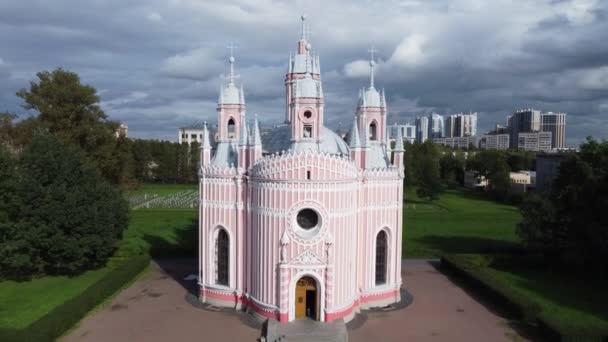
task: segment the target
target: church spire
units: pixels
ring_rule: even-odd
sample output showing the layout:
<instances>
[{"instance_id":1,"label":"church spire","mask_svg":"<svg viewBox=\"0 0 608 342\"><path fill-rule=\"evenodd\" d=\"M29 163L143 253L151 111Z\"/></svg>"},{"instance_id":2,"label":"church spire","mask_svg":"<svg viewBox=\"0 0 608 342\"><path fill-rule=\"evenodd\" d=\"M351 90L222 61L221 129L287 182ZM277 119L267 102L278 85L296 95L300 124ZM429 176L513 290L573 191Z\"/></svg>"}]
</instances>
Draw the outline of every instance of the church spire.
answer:
<instances>
[{"instance_id":1,"label":"church spire","mask_svg":"<svg viewBox=\"0 0 608 342\"><path fill-rule=\"evenodd\" d=\"M302 14L300 18L301 20L301 39L302 41L306 41L306 35L307 31L306 22L306 15Z\"/></svg>"},{"instance_id":2,"label":"church spire","mask_svg":"<svg viewBox=\"0 0 608 342\"><path fill-rule=\"evenodd\" d=\"M227 46L230 51L230 55L229 59L230 69L228 78L229 80L229 84L234 84L234 79L239 76L234 75L234 64L235 60L234 53L234 49L238 47L234 44L231 44Z\"/></svg>"},{"instance_id":3,"label":"church spire","mask_svg":"<svg viewBox=\"0 0 608 342\"><path fill-rule=\"evenodd\" d=\"M374 74L375 64L374 56L375 52L377 52L373 46L368 52L370 52L371 58L369 63L370 67L370 88L374 88Z\"/></svg>"}]
</instances>

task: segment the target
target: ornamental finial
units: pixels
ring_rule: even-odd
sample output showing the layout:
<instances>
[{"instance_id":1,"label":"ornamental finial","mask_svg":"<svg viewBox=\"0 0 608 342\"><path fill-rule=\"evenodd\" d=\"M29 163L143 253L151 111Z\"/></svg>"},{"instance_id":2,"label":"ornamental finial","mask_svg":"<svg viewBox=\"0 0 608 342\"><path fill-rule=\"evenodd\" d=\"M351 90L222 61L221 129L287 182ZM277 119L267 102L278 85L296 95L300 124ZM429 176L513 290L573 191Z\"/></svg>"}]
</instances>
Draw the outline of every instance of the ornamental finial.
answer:
<instances>
[{"instance_id":1,"label":"ornamental finial","mask_svg":"<svg viewBox=\"0 0 608 342\"><path fill-rule=\"evenodd\" d=\"M229 83L233 84L234 83L234 79L238 77L234 73L234 64L235 60L234 53L234 49L238 48L237 44L231 43L226 47L230 50L229 62L230 66L229 81Z\"/></svg>"},{"instance_id":2,"label":"ornamental finial","mask_svg":"<svg viewBox=\"0 0 608 342\"><path fill-rule=\"evenodd\" d=\"M367 51L369 52L371 57L370 60L369 65L370 63L370 88L374 88L374 72L375 64L374 55L377 51L373 46Z\"/></svg>"}]
</instances>

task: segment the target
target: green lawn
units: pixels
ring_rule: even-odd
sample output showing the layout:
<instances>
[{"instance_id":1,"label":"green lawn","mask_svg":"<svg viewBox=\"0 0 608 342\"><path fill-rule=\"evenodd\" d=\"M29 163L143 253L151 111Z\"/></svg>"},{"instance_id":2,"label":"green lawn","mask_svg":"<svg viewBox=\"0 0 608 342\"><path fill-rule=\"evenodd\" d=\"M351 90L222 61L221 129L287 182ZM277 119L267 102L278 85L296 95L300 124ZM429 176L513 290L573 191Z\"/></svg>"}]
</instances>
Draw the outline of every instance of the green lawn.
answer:
<instances>
[{"instance_id":1,"label":"green lawn","mask_svg":"<svg viewBox=\"0 0 608 342\"><path fill-rule=\"evenodd\" d=\"M533 269L521 267L515 267L489 268L495 277L507 284L515 291L534 300L541 305L544 313L563 324L586 326L590 327L604 325L604 330L608 328L608 280L600 277L592 278L592 272L585 274L578 274L555 272L551 272L544 270Z\"/></svg>"},{"instance_id":2,"label":"green lawn","mask_svg":"<svg viewBox=\"0 0 608 342\"><path fill-rule=\"evenodd\" d=\"M142 253L168 252L177 253L181 251L185 251L189 254L197 252L197 210L187 209L141 209L131 211L131 222L125 234L117 254L121 256Z\"/></svg>"},{"instance_id":3,"label":"green lawn","mask_svg":"<svg viewBox=\"0 0 608 342\"><path fill-rule=\"evenodd\" d=\"M40 318L57 306L81 293L101 278L124 258L141 253L152 253L176 255L183 252L191 256L197 252L196 210L168 209L143 209L131 211L132 218L129 226L125 233L115 257L111 259L107 267L97 270L89 271L76 277L45 277L25 282L6 281L0 282L0 328L23 328Z\"/></svg>"},{"instance_id":4,"label":"green lawn","mask_svg":"<svg viewBox=\"0 0 608 342\"><path fill-rule=\"evenodd\" d=\"M140 195L138 194L156 194L160 196L166 196L174 194L179 192L186 191L198 191L198 184L144 184L137 189L128 194Z\"/></svg>"},{"instance_id":5,"label":"green lawn","mask_svg":"<svg viewBox=\"0 0 608 342\"><path fill-rule=\"evenodd\" d=\"M515 233L515 227L521 218L517 208L487 200L463 190L447 190L440 195L440 199L432 202L422 200L417 197L414 189L407 189L404 204L404 242L404 258L435 258L445 253L477 253L493 249L508 248L518 244L518 239Z\"/></svg>"},{"instance_id":6,"label":"green lawn","mask_svg":"<svg viewBox=\"0 0 608 342\"><path fill-rule=\"evenodd\" d=\"M23 328L43 316L57 306L80 293L100 279L110 270L110 266L99 270L89 271L81 275L72 278L60 276L54 277L46 277L25 282L6 281L0 282L0 328L14 328L18 329Z\"/></svg>"},{"instance_id":7,"label":"green lawn","mask_svg":"<svg viewBox=\"0 0 608 342\"><path fill-rule=\"evenodd\" d=\"M521 309L525 320L535 326L539 317L569 340L589 341L589 336L600 334L608 335L608 284L608 279L602 273L583 269L553 268L535 256L509 255L451 254L444 257L448 265L452 265L468 274L462 279L469 280L469 276L476 280L470 283L474 290L480 290L484 287L488 287L501 294L510 302Z\"/></svg>"}]
</instances>

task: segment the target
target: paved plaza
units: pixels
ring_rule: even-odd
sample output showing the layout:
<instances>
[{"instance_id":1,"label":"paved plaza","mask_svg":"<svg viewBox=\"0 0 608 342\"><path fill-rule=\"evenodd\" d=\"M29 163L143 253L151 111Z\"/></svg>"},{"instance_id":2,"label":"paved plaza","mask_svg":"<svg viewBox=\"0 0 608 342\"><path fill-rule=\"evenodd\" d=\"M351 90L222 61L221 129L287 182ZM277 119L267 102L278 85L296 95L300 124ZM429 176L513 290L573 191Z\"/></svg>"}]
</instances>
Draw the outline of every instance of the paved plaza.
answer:
<instances>
[{"instance_id":1,"label":"paved plaza","mask_svg":"<svg viewBox=\"0 0 608 342\"><path fill-rule=\"evenodd\" d=\"M108 304L83 320L64 340L69 341L181 341L188 340L217 341L254 341L260 337L260 330L245 315L234 312L216 312L201 308L194 299L195 282L183 278L197 268L190 260L172 260L152 265L150 270L131 286L120 293ZM407 289L414 297L413 302L405 308L390 312L368 312L364 314L365 320L360 326L349 331L349 342L376 341L519 341L526 340L515 331L506 319L482 304L426 261L405 261L403 271L403 278Z\"/></svg>"}]
</instances>

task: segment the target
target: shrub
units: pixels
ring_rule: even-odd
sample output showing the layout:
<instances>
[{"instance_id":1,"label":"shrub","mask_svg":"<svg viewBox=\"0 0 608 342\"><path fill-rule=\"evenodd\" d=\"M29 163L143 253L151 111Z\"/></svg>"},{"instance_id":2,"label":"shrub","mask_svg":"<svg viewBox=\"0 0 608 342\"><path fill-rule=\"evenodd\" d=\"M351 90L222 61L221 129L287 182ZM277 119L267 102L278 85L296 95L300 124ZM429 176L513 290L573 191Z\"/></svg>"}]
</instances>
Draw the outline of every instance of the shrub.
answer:
<instances>
[{"instance_id":1,"label":"shrub","mask_svg":"<svg viewBox=\"0 0 608 342\"><path fill-rule=\"evenodd\" d=\"M21 278L45 274L75 274L102 266L112 254L128 223L129 215L128 203L121 194L102 178L95 168L87 164L82 153L61 143L56 137L45 134L34 137L30 145L24 150L16 167L14 187L15 191L6 209L8 222L12 223L3 232L0 247L0 277Z\"/></svg>"}]
</instances>

